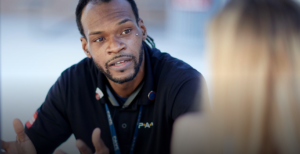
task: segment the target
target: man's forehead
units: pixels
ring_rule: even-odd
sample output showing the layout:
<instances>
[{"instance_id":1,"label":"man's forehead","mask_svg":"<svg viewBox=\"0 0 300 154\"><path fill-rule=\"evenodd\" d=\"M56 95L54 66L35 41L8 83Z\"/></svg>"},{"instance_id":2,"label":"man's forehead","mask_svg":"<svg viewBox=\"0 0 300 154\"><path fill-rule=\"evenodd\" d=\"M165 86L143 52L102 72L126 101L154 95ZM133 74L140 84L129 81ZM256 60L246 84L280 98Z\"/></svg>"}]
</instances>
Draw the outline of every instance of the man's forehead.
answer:
<instances>
[{"instance_id":1,"label":"man's forehead","mask_svg":"<svg viewBox=\"0 0 300 154\"><path fill-rule=\"evenodd\" d=\"M103 24L103 22L111 21L118 22L123 19L126 18L132 18L133 21L135 17L128 1L126 0L112 0L109 2L103 2L97 3L89 2L83 11L81 20L83 25L87 24L90 25L97 24L95 25Z\"/></svg>"}]
</instances>

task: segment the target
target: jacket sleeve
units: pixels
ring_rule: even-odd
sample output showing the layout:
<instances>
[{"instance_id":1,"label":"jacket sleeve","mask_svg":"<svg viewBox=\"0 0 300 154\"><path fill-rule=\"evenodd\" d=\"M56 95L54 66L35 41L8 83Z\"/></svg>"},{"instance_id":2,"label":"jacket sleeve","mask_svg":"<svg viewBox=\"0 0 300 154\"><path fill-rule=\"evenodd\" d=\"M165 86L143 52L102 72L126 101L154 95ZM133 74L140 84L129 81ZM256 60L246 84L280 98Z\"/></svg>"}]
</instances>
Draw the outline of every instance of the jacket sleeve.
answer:
<instances>
[{"instance_id":1,"label":"jacket sleeve","mask_svg":"<svg viewBox=\"0 0 300 154\"><path fill-rule=\"evenodd\" d=\"M52 153L61 143L65 141L69 138L71 134L71 130L65 110L66 96L67 91L66 90L66 82L62 74L58 79L54 85L51 88L48 93L44 102L40 107L35 113L33 117L25 124L25 132L31 140L34 145L36 150L38 154L45 154Z\"/></svg>"},{"instance_id":2,"label":"jacket sleeve","mask_svg":"<svg viewBox=\"0 0 300 154\"><path fill-rule=\"evenodd\" d=\"M201 110L202 98L204 97L208 98L207 94L207 90L206 83L204 79L201 74L198 75L191 78L187 77L188 78L184 79L181 78L181 82L177 80L177 84L173 84L177 86L172 87L173 103L172 109L171 112L171 118L174 120L181 115L188 112L200 111Z\"/></svg>"}]
</instances>

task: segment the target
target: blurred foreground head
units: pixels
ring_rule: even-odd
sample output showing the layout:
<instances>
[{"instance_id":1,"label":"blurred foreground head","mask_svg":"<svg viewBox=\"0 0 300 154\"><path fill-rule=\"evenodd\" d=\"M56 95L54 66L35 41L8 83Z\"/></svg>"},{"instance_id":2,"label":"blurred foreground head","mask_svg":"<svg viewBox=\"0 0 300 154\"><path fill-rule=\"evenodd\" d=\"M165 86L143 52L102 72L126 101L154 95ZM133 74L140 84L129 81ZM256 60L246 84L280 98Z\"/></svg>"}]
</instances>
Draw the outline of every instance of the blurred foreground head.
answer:
<instances>
[{"instance_id":1,"label":"blurred foreground head","mask_svg":"<svg viewBox=\"0 0 300 154\"><path fill-rule=\"evenodd\" d=\"M209 33L209 44L212 64L213 78L212 103L212 111L208 105L206 112L212 124L213 134L208 135L210 142L210 153L237 153L242 154L253 153L274 153L287 154L300 153L300 9L297 3L291 0L236 0L228 3L220 13L215 17L210 26Z\"/></svg>"}]
</instances>

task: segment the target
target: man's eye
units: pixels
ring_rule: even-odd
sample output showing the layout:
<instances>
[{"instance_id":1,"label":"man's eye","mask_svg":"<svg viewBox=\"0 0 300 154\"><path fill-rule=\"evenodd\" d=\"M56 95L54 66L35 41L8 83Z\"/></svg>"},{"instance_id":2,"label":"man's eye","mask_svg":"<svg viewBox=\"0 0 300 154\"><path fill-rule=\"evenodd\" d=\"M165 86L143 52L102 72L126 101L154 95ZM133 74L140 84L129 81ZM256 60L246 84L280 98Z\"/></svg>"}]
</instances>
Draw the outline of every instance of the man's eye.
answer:
<instances>
[{"instance_id":1,"label":"man's eye","mask_svg":"<svg viewBox=\"0 0 300 154\"><path fill-rule=\"evenodd\" d=\"M99 37L96 41L95 39L95 42L101 42L105 39L102 37L100 39Z\"/></svg>"},{"instance_id":2,"label":"man's eye","mask_svg":"<svg viewBox=\"0 0 300 154\"><path fill-rule=\"evenodd\" d=\"M124 30L122 33L122 35L127 34L129 34L131 31L131 29L126 29L128 30Z\"/></svg>"}]
</instances>

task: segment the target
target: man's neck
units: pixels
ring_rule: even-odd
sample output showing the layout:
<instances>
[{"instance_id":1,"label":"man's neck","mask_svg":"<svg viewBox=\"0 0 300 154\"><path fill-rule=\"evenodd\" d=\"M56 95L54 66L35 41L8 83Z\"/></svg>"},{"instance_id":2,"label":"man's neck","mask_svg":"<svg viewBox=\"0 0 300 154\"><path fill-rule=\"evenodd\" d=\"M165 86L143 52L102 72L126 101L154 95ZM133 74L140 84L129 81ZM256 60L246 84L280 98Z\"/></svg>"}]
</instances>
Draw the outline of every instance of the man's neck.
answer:
<instances>
[{"instance_id":1,"label":"man's neck","mask_svg":"<svg viewBox=\"0 0 300 154\"><path fill-rule=\"evenodd\" d=\"M142 81L144 77L145 73L145 61L144 59L142 64L143 65L141 65L138 73L134 79L128 82L120 84L114 82L108 79L109 83L116 94L122 97L129 97L139 85Z\"/></svg>"}]
</instances>

